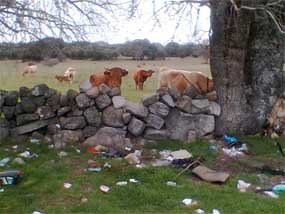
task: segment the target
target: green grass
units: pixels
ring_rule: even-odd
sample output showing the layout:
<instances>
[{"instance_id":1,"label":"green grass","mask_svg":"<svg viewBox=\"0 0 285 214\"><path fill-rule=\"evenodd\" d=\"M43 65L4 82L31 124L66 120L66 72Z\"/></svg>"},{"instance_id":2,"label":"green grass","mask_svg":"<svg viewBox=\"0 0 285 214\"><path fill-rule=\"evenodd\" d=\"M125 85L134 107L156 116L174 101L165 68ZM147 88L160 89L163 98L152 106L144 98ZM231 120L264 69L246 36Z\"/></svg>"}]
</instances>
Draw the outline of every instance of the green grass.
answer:
<instances>
[{"instance_id":1,"label":"green grass","mask_svg":"<svg viewBox=\"0 0 285 214\"><path fill-rule=\"evenodd\" d=\"M103 160L86 153L76 153L74 148L69 148L67 157L61 158L57 157L58 150L48 149L46 144L36 145L26 142L21 142L20 151L14 152L11 148L14 142L6 142L0 145L0 159L8 156L13 158L27 147L39 155L37 159L27 160L26 166L20 167L12 164L2 169L21 169L24 173L22 181L15 186L5 187L5 191L0 194L0 213L31 213L36 210L46 213L194 213L195 208L203 208L208 214L214 208L218 209L223 213L251 214L256 213L283 213L285 206L283 197L277 200L250 192L244 193L239 193L236 188L237 179L244 179L259 184L256 178L257 173L247 173L241 172L231 177L225 185L210 184L193 178L190 172L186 172L176 180L178 187L165 186L165 182L169 180L175 180L175 176L181 170L170 167L163 167L157 168L149 167L142 169L138 169L127 164L123 161L115 159L109 160ZM150 145L145 149L170 149L174 150L184 148L192 152L195 157L204 156L206 165L213 165L216 160L216 155L208 150L208 143L204 141L199 141L193 144L188 144L181 142L164 142ZM249 137L245 139L251 150L255 153L255 157L261 157L265 160L270 158L281 159L274 146L271 146L272 141L268 139L259 137ZM112 169L104 169L101 173L83 172L89 158L96 159L100 162L108 161L112 163ZM198 206L194 208L187 208L180 202L185 198L189 197L198 201ZM133 177L141 182L137 184L131 184L121 187L115 185L116 181L127 180ZM102 183L112 188L110 194L103 194L98 189ZM70 182L74 185L69 189L63 189L63 182ZM81 203L81 199L85 197L89 199L87 203ZM264 156L265 151L268 156ZM280 142L285 145L284 141Z\"/></svg>"},{"instance_id":2,"label":"green grass","mask_svg":"<svg viewBox=\"0 0 285 214\"><path fill-rule=\"evenodd\" d=\"M111 61L104 61L70 60L58 64L52 67L49 67L42 64L38 64L38 72L32 75L22 76L21 73L26 64L16 61L9 60L7 61L0 61L0 89L12 90L16 90L21 86L31 87L40 83L46 83L47 85L60 91L65 91L70 88L74 89L78 91L80 82L89 78L92 73L103 73L104 69L117 66L125 68L129 70L129 75L123 78L123 82L121 87L122 91L122 94L130 100L137 101L144 95L152 93L156 90L158 85L157 80L157 74L155 74L144 83L144 91L136 91L134 81L132 78L132 73L136 68L137 66L141 66L141 68L150 69L157 71L161 66L165 66L174 68L201 71L209 74L209 64L202 64L203 59L197 58L192 58L188 57L183 59L177 58L170 58L165 60L149 61L143 61L123 60L123 59ZM67 83L59 83L54 77L56 74L61 76L68 67L74 67L77 71L74 84L70 85Z\"/></svg>"}]
</instances>

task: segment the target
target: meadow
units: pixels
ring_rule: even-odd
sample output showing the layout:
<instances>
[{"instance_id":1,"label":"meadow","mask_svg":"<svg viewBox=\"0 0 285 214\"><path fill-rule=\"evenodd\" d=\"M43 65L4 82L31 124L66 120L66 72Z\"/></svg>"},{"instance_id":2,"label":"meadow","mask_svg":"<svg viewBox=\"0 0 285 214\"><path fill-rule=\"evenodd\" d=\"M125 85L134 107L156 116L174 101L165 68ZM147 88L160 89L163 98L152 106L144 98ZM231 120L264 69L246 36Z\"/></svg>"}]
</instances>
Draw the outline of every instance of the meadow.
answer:
<instances>
[{"instance_id":1,"label":"meadow","mask_svg":"<svg viewBox=\"0 0 285 214\"><path fill-rule=\"evenodd\" d=\"M152 69L156 71L162 66L180 69L200 71L210 75L210 71L209 64L203 64L204 60L201 58L196 58L188 57L186 58L167 58L166 60L142 61L137 61L126 59L121 59L110 61L98 61L76 60L67 60L54 66L50 67L42 64L38 64L38 73L27 75L22 77L21 72L27 64L17 61L8 60L6 61L0 61L0 89L11 90L17 89L21 86L31 87L40 83L45 83L49 86L63 92L70 88L74 89L78 91L80 82L89 78L90 75L94 73L103 73L105 68L109 68L117 66L127 69L129 72L128 76L124 78L121 88L122 90L122 94L130 100L135 101L139 100L141 96L154 92L157 88L158 84L157 80L158 76L156 73L144 83L144 91L136 91L134 81L132 77L132 72L139 66L146 69ZM77 71L74 83L70 85L67 83L60 83L53 77L56 75L62 75L68 67L74 67Z\"/></svg>"}]
</instances>

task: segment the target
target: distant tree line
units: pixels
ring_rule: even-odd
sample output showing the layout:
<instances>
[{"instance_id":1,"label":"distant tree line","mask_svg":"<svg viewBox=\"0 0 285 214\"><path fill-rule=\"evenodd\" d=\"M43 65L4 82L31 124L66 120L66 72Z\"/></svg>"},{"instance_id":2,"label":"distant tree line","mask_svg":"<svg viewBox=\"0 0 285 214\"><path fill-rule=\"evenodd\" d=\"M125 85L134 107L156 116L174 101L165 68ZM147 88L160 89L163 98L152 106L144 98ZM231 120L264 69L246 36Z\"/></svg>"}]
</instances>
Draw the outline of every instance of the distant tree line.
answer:
<instances>
[{"instance_id":1,"label":"distant tree line","mask_svg":"<svg viewBox=\"0 0 285 214\"><path fill-rule=\"evenodd\" d=\"M25 61L42 61L48 59L56 59L61 62L67 58L73 59L100 60L110 60L115 59L120 56L129 57L135 60L141 60L145 59L150 60L161 59L165 59L165 57L184 57L191 56L196 57L204 55L207 48L207 45L195 44L191 43L185 44L180 44L175 42L171 42L164 46L159 43L152 43L146 39L139 39L120 44L109 44L105 42L75 42L69 43L65 42L61 39L53 38L46 38L34 42L26 43L0 43L0 60L9 59L15 59Z\"/></svg>"}]
</instances>

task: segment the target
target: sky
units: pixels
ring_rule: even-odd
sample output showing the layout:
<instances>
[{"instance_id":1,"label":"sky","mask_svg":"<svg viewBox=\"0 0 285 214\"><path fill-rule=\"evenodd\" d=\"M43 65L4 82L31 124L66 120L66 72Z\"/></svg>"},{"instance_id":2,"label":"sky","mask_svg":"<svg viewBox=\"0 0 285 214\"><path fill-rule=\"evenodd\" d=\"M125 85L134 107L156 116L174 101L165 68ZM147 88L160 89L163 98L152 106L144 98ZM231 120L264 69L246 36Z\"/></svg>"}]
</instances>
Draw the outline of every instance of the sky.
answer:
<instances>
[{"instance_id":1,"label":"sky","mask_svg":"<svg viewBox=\"0 0 285 214\"><path fill-rule=\"evenodd\" d=\"M150 1L142 1L135 16L131 19L121 16L116 18L114 27L112 27L106 32L101 35L98 34L90 36L90 39L94 41L99 40L106 41L110 43L121 43L136 39L147 39L153 42L158 42L166 45L168 42L173 41L180 43L196 42L208 39L208 32L210 28L210 9L206 6L201 7L199 17L198 16L196 7L191 9L191 14L185 14L181 19L179 15L166 13L163 11L156 16L160 23L154 18L153 13L154 8ZM197 31L195 34L195 26L197 26ZM176 27L178 22L180 26Z\"/></svg>"}]
</instances>

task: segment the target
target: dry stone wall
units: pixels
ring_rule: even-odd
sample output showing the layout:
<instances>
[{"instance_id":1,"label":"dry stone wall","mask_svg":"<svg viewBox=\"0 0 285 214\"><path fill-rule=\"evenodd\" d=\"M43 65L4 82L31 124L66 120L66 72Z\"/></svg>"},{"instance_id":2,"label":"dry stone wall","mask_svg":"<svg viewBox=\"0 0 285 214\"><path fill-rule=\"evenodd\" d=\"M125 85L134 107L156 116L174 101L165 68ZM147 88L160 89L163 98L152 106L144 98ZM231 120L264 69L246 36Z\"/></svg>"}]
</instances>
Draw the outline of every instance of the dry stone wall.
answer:
<instances>
[{"instance_id":1,"label":"dry stone wall","mask_svg":"<svg viewBox=\"0 0 285 214\"><path fill-rule=\"evenodd\" d=\"M131 146L134 141L138 139L156 140L173 139L188 141L198 136L198 137L206 135L214 131L215 127L215 117L219 116L221 110L218 104L203 97L193 98L186 96L180 96L172 91L165 89L160 89L154 94L142 98L140 103L134 103L127 100L122 96L119 88L110 88L106 85L102 85L97 88L91 88L87 81L80 86L80 92L69 90L65 93L61 93L51 88L44 84L37 85L30 89L26 87L22 87L17 91L10 91L0 90L0 139L23 136L29 137L37 133L39 133L48 138L50 143L54 143L56 148L63 148L71 142L77 142L87 146L103 145L114 148L118 150L122 150L127 146Z\"/></svg>"}]
</instances>

